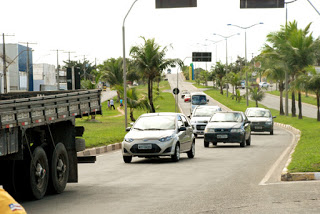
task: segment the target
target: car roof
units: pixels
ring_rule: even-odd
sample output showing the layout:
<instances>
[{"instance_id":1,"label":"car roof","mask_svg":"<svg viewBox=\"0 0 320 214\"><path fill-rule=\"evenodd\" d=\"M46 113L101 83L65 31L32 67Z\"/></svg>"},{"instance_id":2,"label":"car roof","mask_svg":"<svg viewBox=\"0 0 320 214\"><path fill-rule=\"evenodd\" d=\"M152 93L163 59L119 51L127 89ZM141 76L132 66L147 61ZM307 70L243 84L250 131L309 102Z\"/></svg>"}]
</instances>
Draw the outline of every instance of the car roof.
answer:
<instances>
[{"instance_id":1,"label":"car roof","mask_svg":"<svg viewBox=\"0 0 320 214\"><path fill-rule=\"evenodd\" d=\"M181 113L167 112L161 112L157 113L146 113L141 115L140 117L144 117L159 116L172 116L181 115Z\"/></svg>"},{"instance_id":2,"label":"car roof","mask_svg":"<svg viewBox=\"0 0 320 214\"><path fill-rule=\"evenodd\" d=\"M245 114L241 111L219 111L217 112L214 113L236 113Z\"/></svg>"},{"instance_id":3,"label":"car roof","mask_svg":"<svg viewBox=\"0 0 320 214\"><path fill-rule=\"evenodd\" d=\"M222 108L219 106L212 106L204 105L200 105L198 106L194 109L208 108L216 109L217 108Z\"/></svg>"},{"instance_id":4,"label":"car roof","mask_svg":"<svg viewBox=\"0 0 320 214\"><path fill-rule=\"evenodd\" d=\"M250 107L245 110L248 110L254 109L259 110L266 110L271 111L269 109L258 107Z\"/></svg>"},{"instance_id":5,"label":"car roof","mask_svg":"<svg viewBox=\"0 0 320 214\"><path fill-rule=\"evenodd\" d=\"M191 95L207 95L205 93L201 92L195 92L191 93Z\"/></svg>"}]
</instances>

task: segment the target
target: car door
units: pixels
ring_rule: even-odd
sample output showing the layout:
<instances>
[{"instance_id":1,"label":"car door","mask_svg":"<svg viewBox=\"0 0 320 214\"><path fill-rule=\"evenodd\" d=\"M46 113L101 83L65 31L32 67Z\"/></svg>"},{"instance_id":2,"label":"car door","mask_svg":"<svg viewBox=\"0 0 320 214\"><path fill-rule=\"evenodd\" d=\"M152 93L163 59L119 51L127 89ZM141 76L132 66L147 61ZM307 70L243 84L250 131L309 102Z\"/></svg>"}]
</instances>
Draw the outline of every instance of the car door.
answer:
<instances>
[{"instance_id":1,"label":"car door","mask_svg":"<svg viewBox=\"0 0 320 214\"><path fill-rule=\"evenodd\" d=\"M245 134L245 138L246 140L249 139L251 132L250 123L248 119L245 114L242 114L244 123Z\"/></svg>"},{"instance_id":2,"label":"car door","mask_svg":"<svg viewBox=\"0 0 320 214\"><path fill-rule=\"evenodd\" d=\"M189 151L191 147L192 139L193 130L192 127L187 119L184 115L181 115L181 117L185 127L186 127L185 136L184 151Z\"/></svg>"},{"instance_id":3,"label":"car door","mask_svg":"<svg viewBox=\"0 0 320 214\"><path fill-rule=\"evenodd\" d=\"M180 150L183 151L185 150L186 132L187 131L178 131L178 135L180 144ZM178 129L179 130L179 128L184 127L185 127L184 122L183 122L181 117L179 114L177 119Z\"/></svg>"}]
</instances>

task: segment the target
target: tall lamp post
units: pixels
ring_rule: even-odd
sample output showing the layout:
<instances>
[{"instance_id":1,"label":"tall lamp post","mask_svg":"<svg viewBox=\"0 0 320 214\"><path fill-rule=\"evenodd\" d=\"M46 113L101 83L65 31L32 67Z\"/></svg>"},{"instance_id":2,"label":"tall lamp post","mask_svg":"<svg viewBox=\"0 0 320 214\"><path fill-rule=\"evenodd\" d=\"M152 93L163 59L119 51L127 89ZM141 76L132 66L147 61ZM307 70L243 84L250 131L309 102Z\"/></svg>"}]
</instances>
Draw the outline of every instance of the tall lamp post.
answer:
<instances>
[{"instance_id":1,"label":"tall lamp post","mask_svg":"<svg viewBox=\"0 0 320 214\"><path fill-rule=\"evenodd\" d=\"M228 65L228 59L227 44L227 39L231 37L236 35L240 35L240 33L235 34L227 36L225 36L218 34L214 33L213 35L216 35L224 38L226 42L226 69ZM227 82L226 86L227 90L226 96L228 97L228 88L229 86Z\"/></svg>"},{"instance_id":2,"label":"tall lamp post","mask_svg":"<svg viewBox=\"0 0 320 214\"><path fill-rule=\"evenodd\" d=\"M217 43L221 42L222 41L224 40L215 41L207 39L205 40L208 41L213 42L214 45L215 43L216 56L215 65L217 62Z\"/></svg>"},{"instance_id":3,"label":"tall lamp post","mask_svg":"<svg viewBox=\"0 0 320 214\"><path fill-rule=\"evenodd\" d=\"M230 26L234 26L245 30L245 66L247 63L247 47L246 34L246 30L254 26L261 24L264 24L261 22L254 24L250 26L244 27L236 25L230 24L227 25ZM248 93L248 74L246 69L246 105L249 106Z\"/></svg>"},{"instance_id":4,"label":"tall lamp post","mask_svg":"<svg viewBox=\"0 0 320 214\"><path fill-rule=\"evenodd\" d=\"M127 127L127 94L126 85L127 87L126 80L126 66L125 49L125 21L131 10L134 5L138 0L135 0L132 4L125 17L123 21L122 31L123 43L123 78L124 84L123 82L124 92L124 98L125 116L125 130Z\"/></svg>"}]
</instances>

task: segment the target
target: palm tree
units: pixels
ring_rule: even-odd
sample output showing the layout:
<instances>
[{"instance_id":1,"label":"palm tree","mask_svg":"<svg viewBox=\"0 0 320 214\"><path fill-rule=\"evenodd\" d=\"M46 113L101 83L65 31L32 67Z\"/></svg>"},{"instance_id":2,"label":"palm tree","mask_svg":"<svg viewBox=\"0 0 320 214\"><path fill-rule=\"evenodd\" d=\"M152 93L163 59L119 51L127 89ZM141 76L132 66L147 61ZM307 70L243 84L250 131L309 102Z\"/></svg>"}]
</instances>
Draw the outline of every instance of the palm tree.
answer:
<instances>
[{"instance_id":1,"label":"palm tree","mask_svg":"<svg viewBox=\"0 0 320 214\"><path fill-rule=\"evenodd\" d=\"M144 40L144 44L139 46L133 46L130 51L130 55L133 57L135 65L137 66L137 68L148 81L148 97L149 103L151 107L151 112L155 112L155 109L153 101L153 82L156 77L161 75L162 71L168 67L177 63L182 67L182 62L178 59L164 59L167 51L167 47L161 48L161 46L155 43L155 39L145 39L144 37L140 37Z\"/></svg>"},{"instance_id":2,"label":"palm tree","mask_svg":"<svg viewBox=\"0 0 320 214\"><path fill-rule=\"evenodd\" d=\"M255 88L249 88L250 90L250 95L251 99L255 101L256 103L256 107L258 107L258 102L262 101L265 95L265 93L257 87L253 87Z\"/></svg>"},{"instance_id":3,"label":"palm tree","mask_svg":"<svg viewBox=\"0 0 320 214\"><path fill-rule=\"evenodd\" d=\"M263 52L283 62L290 72L291 77L291 81L294 82L295 78L300 74L305 72L305 68L310 65L314 63L317 52L319 45L318 39L314 40L311 33L309 31L311 23L303 29L298 29L296 20L285 26L281 27L280 31L271 33L267 36L267 42L271 44L266 44ZM295 91L293 86L292 89L292 116L295 117L296 115L295 100ZM297 93L302 93L299 89ZM298 105L301 106L301 104Z\"/></svg>"},{"instance_id":4,"label":"palm tree","mask_svg":"<svg viewBox=\"0 0 320 214\"><path fill-rule=\"evenodd\" d=\"M276 58L273 54L269 55L267 51L266 53L263 49L262 54L258 59L262 61L263 69L267 68L264 72L265 75L270 79L276 82L278 82L279 86L280 98L280 115L284 115L283 102L283 92L285 88L285 69L287 69L287 68L283 62L277 57ZM273 52L276 50L272 50Z\"/></svg>"},{"instance_id":5,"label":"palm tree","mask_svg":"<svg viewBox=\"0 0 320 214\"><path fill-rule=\"evenodd\" d=\"M316 95L317 103L317 121L320 121L320 74L315 74L317 75L313 75L308 82L308 86L307 86L309 90L313 91Z\"/></svg>"},{"instance_id":6,"label":"palm tree","mask_svg":"<svg viewBox=\"0 0 320 214\"><path fill-rule=\"evenodd\" d=\"M132 122L135 122L137 120L134 117L133 113L135 109L145 109L145 105L144 104L146 99L143 97L139 99L138 95L136 91L136 88L131 88L127 90L127 103L130 113L130 118Z\"/></svg>"},{"instance_id":7,"label":"palm tree","mask_svg":"<svg viewBox=\"0 0 320 214\"><path fill-rule=\"evenodd\" d=\"M223 95L223 87L224 79L223 79L226 75L226 66L220 62L217 62L214 68L213 67L213 72L216 77L218 80L218 81L220 88L220 94Z\"/></svg>"}]
</instances>

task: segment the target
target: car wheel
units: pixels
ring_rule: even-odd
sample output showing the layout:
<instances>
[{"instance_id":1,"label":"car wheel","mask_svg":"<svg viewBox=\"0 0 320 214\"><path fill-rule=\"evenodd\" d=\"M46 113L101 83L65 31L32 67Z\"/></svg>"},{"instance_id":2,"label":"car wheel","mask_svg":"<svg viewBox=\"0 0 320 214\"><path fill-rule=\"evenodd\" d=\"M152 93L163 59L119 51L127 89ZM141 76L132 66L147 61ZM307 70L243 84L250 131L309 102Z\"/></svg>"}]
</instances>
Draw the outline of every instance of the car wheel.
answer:
<instances>
[{"instance_id":1,"label":"car wheel","mask_svg":"<svg viewBox=\"0 0 320 214\"><path fill-rule=\"evenodd\" d=\"M175 152L172 156L171 154L171 160L174 162L178 162L180 159L180 148L179 143L177 143L175 148Z\"/></svg>"},{"instance_id":2,"label":"car wheel","mask_svg":"<svg viewBox=\"0 0 320 214\"><path fill-rule=\"evenodd\" d=\"M270 131L270 135L273 135L273 131L274 130Z\"/></svg>"},{"instance_id":3,"label":"car wheel","mask_svg":"<svg viewBox=\"0 0 320 214\"><path fill-rule=\"evenodd\" d=\"M209 147L209 142L204 140L204 147L207 147L205 148Z\"/></svg>"},{"instance_id":4,"label":"car wheel","mask_svg":"<svg viewBox=\"0 0 320 214\"><path fill-rule=\"evenodd\" d=\"M198 135L196 134L194 134L194 135L196 139Z\"/></svg>"},{"instance_id":5,"label":"car wheel","mask_svg":"<svg viewBox=\"0 0 320 214\"><path fill-rule=\"evenodd\" d=\"M251 145L251 135L250 135L248 140L246 140L246 145L249 146Z\"/></svg>"},{"instance_id":6,"label":"car wheel","mask_svg":"<svg viewBox=\"0 0 320 214\"><path fill-rule=\"evenodd\" d=\"M132 159L132 156L123 156L123 159L125 163L131 163Z\"/></svg>"},{"instance_id":7,"label":"car wheel","mask_svg":"<svg viewBox=\"0 0 320 214\"><path fill-rule=\"evenodd\" d=\"M240 142L240 147L245 147L246 143L245 136L244 137L241 143Z\"/></svg>"},{"instance_id":8,"label":"car wheel","mask_svg":"<svg viewBox=\"0 0 320 214\"><path fill-rule=\"evenodd\" d=\"M213 142L213 145L216 146L217 146L217 142Z\"/></svg>"},{"instance_id":9,"label":"car wheel","mask_svg":"<svg viewBox=\"0 0 320 214\"><path fill-rule=\"evenodd\" d=\"M195 154L195 143L193 140L190 151L187 152L188 158L194 158Z\"/></svg>"}]
</instances>

